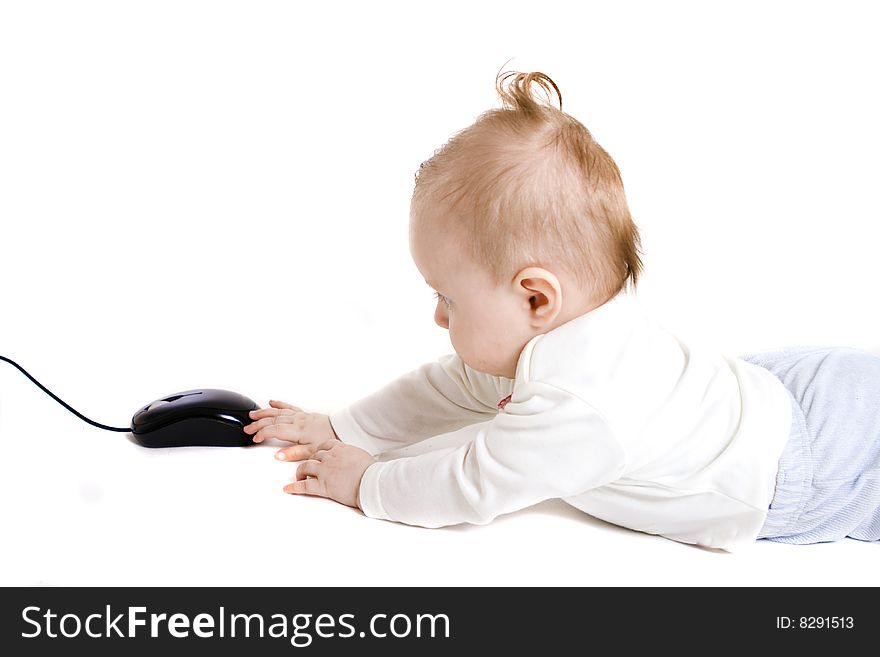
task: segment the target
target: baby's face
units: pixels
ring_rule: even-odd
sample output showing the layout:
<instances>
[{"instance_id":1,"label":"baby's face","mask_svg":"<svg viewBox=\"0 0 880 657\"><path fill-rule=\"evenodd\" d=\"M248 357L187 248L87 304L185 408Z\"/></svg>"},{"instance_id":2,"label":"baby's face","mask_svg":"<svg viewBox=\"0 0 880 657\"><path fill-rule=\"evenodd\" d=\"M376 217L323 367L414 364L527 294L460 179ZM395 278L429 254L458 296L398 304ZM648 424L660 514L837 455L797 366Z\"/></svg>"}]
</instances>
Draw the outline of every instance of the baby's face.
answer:
<instances>
[{"instance_id":1,"label":"baby's face","mask_svg":"<svg viewBox=\"0 0 880 657\"><path fill-rule=\"evenodd\" d=\"M410 248L414 262L428 284L439 295L433 319L438 325L448 330L452 345L459 357L473 369L493 375L514 378L519 354L534 334L529 324L529 296L526 290L518 291L515 285L496 285L491 279L489 273L480 268L465 255L459 236L443 230L434 221L420 220L410 232Z\"/></svg>"}]
</instances>

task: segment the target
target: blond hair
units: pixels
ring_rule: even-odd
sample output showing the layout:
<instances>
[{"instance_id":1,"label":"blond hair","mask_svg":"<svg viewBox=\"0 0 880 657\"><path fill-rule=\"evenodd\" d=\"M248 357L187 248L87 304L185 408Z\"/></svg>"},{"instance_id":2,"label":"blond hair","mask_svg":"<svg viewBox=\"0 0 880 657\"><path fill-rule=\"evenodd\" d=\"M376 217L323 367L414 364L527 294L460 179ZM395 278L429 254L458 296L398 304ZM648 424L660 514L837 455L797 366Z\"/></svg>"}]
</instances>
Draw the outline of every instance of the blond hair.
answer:
<instances>
[{"instance_id":1,"label":"blond hair","mask_svg":"<svg viewBox=\"0 0 880 657\"><path fill-rule=\"evenodd\" d=\"M553 271L561 266L602 303L630 284L634 289L642 268L639 232L630 215L618 166L583 124L562 111L562 96L557 86L545 73L508 72L496 76L496 89L502 100L502 108L485 111L472 125L457 133L418 169L411 205L410 223L429 215L465 229L464 238L474 262L485 267L498 285L508 280L525 265L541 266ZM543 90L547 102L539 102L532 90L535 84ZM559 108L552 106L552 92L558 97Z\"/></svg>"}]
</instances>

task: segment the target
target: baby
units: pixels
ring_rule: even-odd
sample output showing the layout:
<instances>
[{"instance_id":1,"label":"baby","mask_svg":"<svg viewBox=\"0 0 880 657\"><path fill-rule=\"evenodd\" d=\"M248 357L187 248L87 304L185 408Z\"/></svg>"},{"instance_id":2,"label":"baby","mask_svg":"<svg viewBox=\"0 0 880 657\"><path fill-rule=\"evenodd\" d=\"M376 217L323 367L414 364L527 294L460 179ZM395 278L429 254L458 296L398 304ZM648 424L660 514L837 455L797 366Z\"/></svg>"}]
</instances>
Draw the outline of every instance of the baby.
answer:
<instances>
[{"instance_id":1,"label":"baby","mask_svg":"<svg viewBox=\"0 0 880 657\"><path fill-rule=\"evenodd\" d=\"M880 358L849 348L807 347L735 357L688 345L647 316L634 293L641 269L639 232L631 219L618 166L581 123L562 111L561 92L546 74L506 72L495 80L503 106L486 112L420 166L411 203L410 248L416 266L438 297L434 321L448 330L455 353L416 369L353 405L327 417L273 399L245 429L257 444L271 437L295 444L276 452L277 459L301 462L285 492L323 496L362 510L366 516L434 528L464 522L480 524L547 499L559 498L591 515L618 525L682 542L730 550L762 538L791 543L813 543L849 537L869 541L880 540Z\"/></svg>"}]
</instances>

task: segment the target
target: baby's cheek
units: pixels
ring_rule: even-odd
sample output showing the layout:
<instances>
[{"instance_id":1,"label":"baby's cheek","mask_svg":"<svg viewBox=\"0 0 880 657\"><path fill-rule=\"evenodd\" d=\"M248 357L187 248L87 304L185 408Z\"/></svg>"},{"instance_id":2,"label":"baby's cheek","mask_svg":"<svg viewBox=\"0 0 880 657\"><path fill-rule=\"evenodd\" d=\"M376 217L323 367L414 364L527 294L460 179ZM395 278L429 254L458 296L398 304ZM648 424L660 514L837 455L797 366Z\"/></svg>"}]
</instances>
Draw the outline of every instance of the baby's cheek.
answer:
<instances>
[{"instance_id":1,"label":"baby's cheek","mask_svg":"<svg viewBox=\"0 0 880 657\"><path fill-rule=\"evenodd\" d=\"M460 354L462 352L459 350L458 337L458 332L452 328L452 324L450 324L448 329L449 333L449 340L452 344L452 348L455 349L456 353Z\"/></svg>"},{"instance_id":2,"label":"baby's cheek","mask_svg":"<svg viewBox=\"0 0 880 657\"><path fill-rule=\"evenodd\" d=\"M472 331L459 330L453 340L453 346L461 358L471 367L479 371L486 371L492 368L497 350L497 346L491 336L474 326Z\"/></svg>"},{"instance_id":3,"label":"baby's cheek","mask_svg":"<svg viewBox=\"0 0 880 657\"><path fill-rule=\"evenodd\" d=\"M459 327L455 327L451 322L448 329L449 338L455 352L466 362L470 359L473 350L472 349Z\"/></svg>"}]
</instances>

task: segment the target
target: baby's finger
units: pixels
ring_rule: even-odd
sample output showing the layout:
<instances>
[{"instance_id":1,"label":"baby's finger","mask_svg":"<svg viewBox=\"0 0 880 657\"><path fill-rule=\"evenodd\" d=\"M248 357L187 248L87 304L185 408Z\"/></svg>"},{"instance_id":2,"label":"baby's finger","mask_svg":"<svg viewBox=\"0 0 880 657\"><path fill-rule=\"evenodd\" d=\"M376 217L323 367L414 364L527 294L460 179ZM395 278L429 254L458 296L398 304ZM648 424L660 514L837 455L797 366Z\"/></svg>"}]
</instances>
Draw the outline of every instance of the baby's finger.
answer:
<instances>
[{"instance_id":1,"label":"baby's finger","mask_svg":"<svg viewBox=\"0 0 880 657\"><path fill-rule=\"evenodd\" d=\"M334 447L341 443L337 439L332 441L327 441L315 447L316 450L314 454L311 458L316 461L323 462L331 452Z\"/></svg>"},{"instance_id":2,"label":"baby's finger","mask_svg":"<svg viewBox=\"0 0 880 657\"><path fill-rule=\"evenodd\" d=\"M264 427L275 424L294 423L296 416L294 413L289 415L277 415L260 419L245 426L243 430L247 433L253 433Z\"/></svg>"},{"instance_id":3,"label":"baby's finger","mask_svg":"<svg viewBox=\"0 0 880 657\"><path fill-rule=\"evenodd\" d=\"M298 481L306 479L308 477L317 477L319 472L320 464L316 461L312 460L308 460L301 463L296 470L296 480Z\"/></svg>"},{"instance_id":4,"label":"baby's finger","mask_svg":"<svg viewBox=\"0 0 880 657\"><path fill-rule=\"evenodd\" d=\"M287 409L265 408L256 409L249 412L249 416L253 419L258 419L266 417L273 417L283 415L293 415L298 411Z\"/></svg>"},{"instance_id":5,"label":"baby's finger","mask_svg":"<svg viewBox=\"0 0 880 657\"><path fill-rule=\"evenodd\" d=\"M273 424L266 426L253 435L253 442L259 443L268 438L275 438L289 442L299 443L300 439L303 435L302 431L293 424L285 423L280 424Z\"/></svg>"},{"instance_id":6,"label":"baby's finger","mask_svg":"<svg viewBox=\"0 0 880 657\"><path fill-rule=\"evenodd\" d=\"M310 445L297 445L285 448L284 448L275 453L275 458L284 461L299 461L310 458L313 455L314 447Z\"/></svg>"},{"instance_id":7,"label":"baby's finger","mask_svg":"<svg viewBox=\"0 0 880 657\"><path fill-rule=\"evenodd\" d=\"M294 494L302 494L319 496L323 497L327 497L327 494L319 480L311 478L313 479L306 479L286 485L283 489L285 493Z\"/></svg>"},{"instance_id":8,"label":"baby's finger","mask_svg":"<svg viewBox=\"0 0 880 657\"><path fill-rule=\"evenodd\" d=\"M280 409L287 409L295 411L301 411L302 409L291 404L284 402L276 400L270 400L270 406Z\"/></svg>"}]
</instances>

